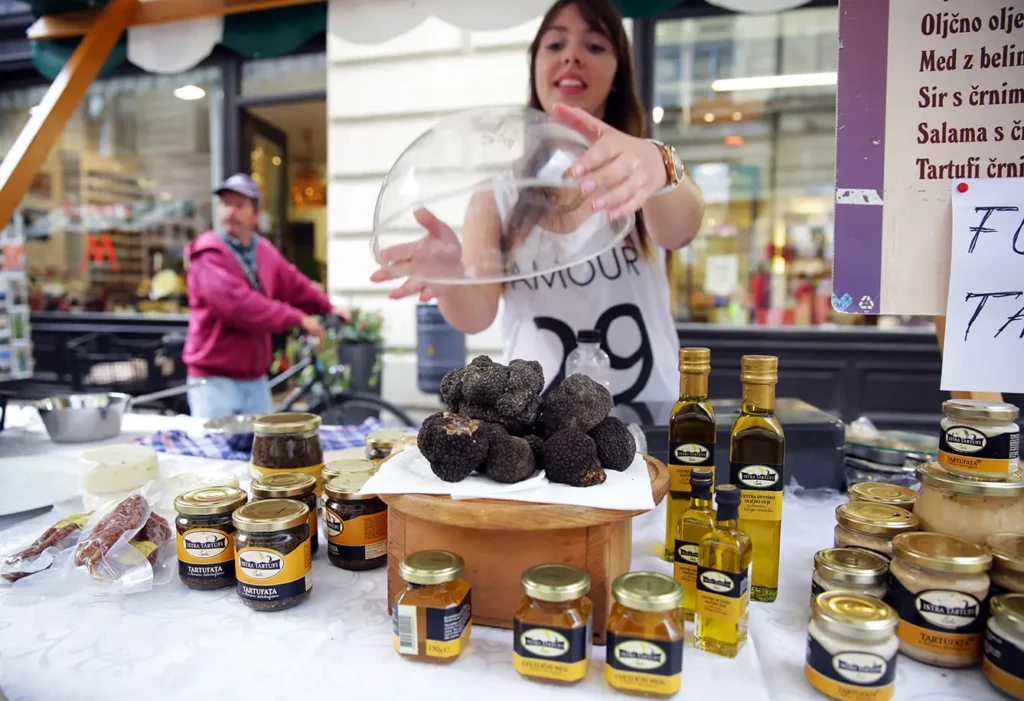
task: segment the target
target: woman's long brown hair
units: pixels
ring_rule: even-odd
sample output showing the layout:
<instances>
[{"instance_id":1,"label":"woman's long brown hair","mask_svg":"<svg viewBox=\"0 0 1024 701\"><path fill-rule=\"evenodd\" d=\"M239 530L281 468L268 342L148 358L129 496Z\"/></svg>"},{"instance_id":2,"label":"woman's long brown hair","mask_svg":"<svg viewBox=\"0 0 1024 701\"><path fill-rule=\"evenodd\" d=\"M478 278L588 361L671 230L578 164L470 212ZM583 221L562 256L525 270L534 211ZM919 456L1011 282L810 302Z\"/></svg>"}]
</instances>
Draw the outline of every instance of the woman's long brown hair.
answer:
<instances>
[{"instance_id":1,"label":"woman's long brown hair","mask_svg":"<svg viewBox=\"0 0 1024 701\"><path fill-rule=\"evenodd\" d=\"M544 15L539 29L529 48L530 63L529 78L529 107L543 111L537 90L535 68L541 40L562 10L568 6L575 5L590 29L603 35L610 42L617 61L617 68L607 100L603 121L614 128L635 137L642 138L646 132L646 114L636 90L631 46L623 24L623 18L611 0L557 0ZM642 211L635 213L636 229L636 238L645 257L650 255L650 245Z\"/></svg>"}]
</instances>

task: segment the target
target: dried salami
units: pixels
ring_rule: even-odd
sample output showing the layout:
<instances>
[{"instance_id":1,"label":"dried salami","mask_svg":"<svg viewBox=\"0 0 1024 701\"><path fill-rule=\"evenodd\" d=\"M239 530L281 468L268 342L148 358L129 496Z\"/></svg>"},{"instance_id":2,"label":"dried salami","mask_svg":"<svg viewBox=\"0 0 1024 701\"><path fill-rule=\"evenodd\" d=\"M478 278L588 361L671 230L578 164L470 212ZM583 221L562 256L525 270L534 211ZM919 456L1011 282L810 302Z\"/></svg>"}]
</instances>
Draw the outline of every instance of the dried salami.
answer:
<instances>
[{"instance_id":1,"label":"dried salami","mask_svg":"<svg viewBox=\"0 0 1024 701\"><path fill-rule=\"evenodd\" d=\"M34 542L24 549L5 558L0 569L0 576L11 583L49 568L52 563L52 558L48 559L43 567L37 560L43 553L52 548L58 551L69 548L75 544L81 531L88 520L88 514L76 514L62 520L46 530Z\"/></svg>"},{"instance_id":2,"label":"dried salami","mask_svg":"<svg viewBox=\"0 0 1024 701\"><path fill-rule=\"evenodd\" d=\"M87 566L92 574L98 574L99 564L110 550L125 533L139 529L143 526L150 513L149 505L141 495L132 495L117 505L113 510L100 520L92 531L78 544L74 556L75 566Z\"/></svg>"},{"instance_id":3,"label":"dried salami","mask_svg":"<svg viewBox=\"0 0 1024 701\"><path fill-rule=\"evenodd\" d=\"M160 546L172 538L172 533L169 523L161 516L154 512L149 517L144 526L131 541L131 545L144 554L147 558L151 565L156 565Z\"/></svg>"}]
</instances>

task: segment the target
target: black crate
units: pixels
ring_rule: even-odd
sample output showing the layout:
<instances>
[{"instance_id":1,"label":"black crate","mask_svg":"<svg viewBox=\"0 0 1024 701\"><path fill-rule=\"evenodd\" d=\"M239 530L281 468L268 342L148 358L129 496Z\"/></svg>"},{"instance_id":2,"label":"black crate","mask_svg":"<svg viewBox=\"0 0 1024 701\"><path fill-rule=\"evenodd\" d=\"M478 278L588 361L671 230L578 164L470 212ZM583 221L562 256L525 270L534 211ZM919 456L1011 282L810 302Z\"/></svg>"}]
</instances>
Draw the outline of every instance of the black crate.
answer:
<instances>
[{"instance_id":1,"label":"black crate","mask_svg":"<svg viewBox=\"0 0 1024 701\"><path fill-rule=\"evenodd\" d=\"M136 340L124 339L108 333L91 333L76 338L67 344L68 366L72 388L78 392L102 391L107 392L124 392L130 394L140 394L162 390L168 386L168 376L160 360L163 342L159 340Z\"/></svg>"}]
</instances>

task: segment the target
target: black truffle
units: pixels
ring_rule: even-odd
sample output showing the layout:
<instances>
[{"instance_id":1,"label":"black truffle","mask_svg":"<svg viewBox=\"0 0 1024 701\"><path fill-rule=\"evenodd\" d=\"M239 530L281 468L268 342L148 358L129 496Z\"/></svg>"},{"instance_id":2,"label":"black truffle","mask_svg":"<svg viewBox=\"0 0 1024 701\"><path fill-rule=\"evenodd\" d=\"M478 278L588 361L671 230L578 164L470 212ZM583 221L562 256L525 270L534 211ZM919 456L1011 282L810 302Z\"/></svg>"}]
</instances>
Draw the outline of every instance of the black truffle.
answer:
<instances>
[{"instance_id":1,"label":"black truffle","mask_svg":"<svg viewBox=\"0 0 1024 701\"><path fill-rule=\"evenodd\" d=\"M610 415L587 433L595 441L598 459L605 470L623 471L631 465L636 452L636 442L628 427L619 419Z\"/></svg>"},{"instance_id":2,"label":"black truffle","mask_svg":"<svg viewBox=\"0 0 1024 701\"><path fill-rule=\"evenodd\" d=\"M494 480L501 483L514 483L522 481L532 476L536 471L534 455L529 443L523 439L506 434L490 443L485 472Z\"/></svg>"},{"instance_id":3,"label":"black truffle","mask_svg":"<svg viewBox=\"0 0 1024 701\"><path fill-rule=\"evenodd\" d=\"M448 412L439 412L428 417L421 426L417 440L420 451L429 462L432 470L437 477L448 482L458 482L464 479L486 460L488 449L486 430L480 431L481 422L461 415Z\"/></svg>"},{"instance_id":4,"label":"black truffle","mask_svg":"<svg viewBox=\"0 0 1024 701\"><path fill-rule=\"evenodd\" d=\"M530 360L514 359L509 362L508 368L509 372L507 387L507 392L524 392L530 394L539 395L544 386L544 376L542 367L539 362Z\"/></svg>"},{"instance_id":5,"label":"black truffle","mask_svg":"<svg viewBox=\"0 0 1024 701\"><path fill-rule=\"evenodd\" d=\"M529 443L536 459L540 461L540 452L544 442L542 438L533 434L529 434L521 437Z\"/></svg>"},{"instance_id":6,"label":"black truffle","mask_svg":"<svg viewBox=\"0 0 1024 701\"><path fill-rule=\"evenodd\" d=\"M613 406L612 397L607 388L585 375L573 374L568 377L548 394L543 403L542 410L542 420L549 435L561 430L572 428L586 433L607 417Z\"/></svg>"},{"instance_id":7,"label":"black truffle","mask_svg":"<svg viewBox=\"0 0 1024 701\"><path fill-rule=\"evenodd\" d=\"M586 434L574 429L564 429L555 433L545 441L541 449L541 461L549 481L580 487L594 486L605 482L607 476L599 464L595 442Z\"/></svg>"},{"instance_id":8,"label":"black truffle","mask_svg":"<svg viewBox=\"0 0 1024 701\"><path fill-rule=\"evenodd\" d=\"M461 411L462 406L464 399L462 392L462 382L465 371L465 367L461 367L452 370L445 374L440 384L440 394L442 399L450 411L457 412Z\"/></svg>"},{"instance_id":9,"label":"black truffle","mask_svg":"<svg viewBox=\"0 0 1024 701\"><path fill-rule=\"evenodd\" d=\"M488 458L476 468L478 472L485 473L492 452L496 443L508 437L507 431L500 425L496 423L481 422L478 431L486 441L488 446Z\"/></svg>"},{"instance_id":10,"label":"black truffle","mask_svg":"<svg viewBox=\"0 0 1024 701\"><path fill-rule=\"evenodd\" d=\"M460 413L468 417L484 422L496 424L503 424L501 415L496 408L492 406L468 403L462 406Z\"/></svg>"},{"instance_id":11,"label":"black truffle","mask_svg":"<svg viewBox=\"0 0 1024 701\"><path fill-rule=\"evenodd\" d=\"M503 393L496 403L495 407L498 413L500 423L511 433L520 434L530 429L536 421L541 405L541 401L538 395L532 392L524 391L517 391Z\"/></svg>"},{"instance_id":12,"label":"black truffle","mask_svg":"<svg viewBox=\"0 0 1024 701\"><path fill-rule=\"evenodd\" d=\"M464 369L461 385L462 395L467 403L493 407L505 391L509 375L508 367L494 362L487 356L478 356Z\"/></svg>"}]
</instances>

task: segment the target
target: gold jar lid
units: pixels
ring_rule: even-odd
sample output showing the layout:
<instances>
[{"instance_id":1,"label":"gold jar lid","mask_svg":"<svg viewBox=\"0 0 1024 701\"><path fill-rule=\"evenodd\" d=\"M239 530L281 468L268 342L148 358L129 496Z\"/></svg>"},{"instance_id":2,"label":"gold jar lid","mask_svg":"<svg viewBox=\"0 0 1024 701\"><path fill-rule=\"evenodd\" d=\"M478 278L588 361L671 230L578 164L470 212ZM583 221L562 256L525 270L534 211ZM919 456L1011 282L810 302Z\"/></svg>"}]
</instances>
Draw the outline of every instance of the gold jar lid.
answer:
<instances>
[{"instance_id":1,"label":"gold jar lid","mask_svg":"<svg viewBox=\"0 0 1024 701\"><path fill-rule=\"evenodd\" d=\"M679 350L679 370L684 373L691 374L709 374L711 370L710 361L710 349L699 347L686 347Z\"/></svg>"},{"instance_id":2,"label":"gold jar lid","mask_svg":"<svg viewBox=\"0 0 1024 701\"><path fill-rule=\"evenodd\" d=\"M373 448L389 449L404 439L406 432L398 429L385 429L371 432L367 436L365 442L366 446Z\"/></svg>"},{"instance_id":3,"label":"gold jar lid","mask_svg":"<svg viewBox=\"0 0 1024 701\"><path fill-rule=\"evenodd\" d=\"M898 615L892 607L876 598L871 596L840 591L827 591L816 596L812 602L812 618L827 630L850 637L874 639L894 634L899 622Z\"/></svg>"},{"instance_id":4,"label":"gold jar lid","mask_svg":"<svg viewBox=\"0 0 1024 701\"><path fill-rule=\"evenodd\" d=\"M871 502L885 504L902 508L912 511L917 497L917 492L905 486L880 482L861 482L850 486L847 491L849 497L852 501Z\"/></svg>"},{"instance_id":5,"label":"gold jar lid","mask_svg":"<svg viewBox=\"0 0 1024 701\"><path fill-rule=\"evenodd\" d=\"M991 421L1003 421L1011 423L1015 421L1019 414L1019 409L1014 405L1007 403L983 400L961 399L950 399L943 402L942 409L944 415L952 419Z\"/></svg>"},{"instance_id":6,"label":"gold jar lid","mask_svg":"<svg viewBox=\"0 0 1024 701\"><path fill-rule=\"evenodd\" d=\"M1024 573L1024 534L1016 533L996 533L988 536L985 541L987 549L993 558L993 566L1018 572Z\"/></svg>"},{"instance_id":7,"label":"gold jar lid","mask_svg":"<svg viewBox=\"0 0 1024 701\"><path fill-rule=\"evenodd\" d=\"M873 502L846 502L838 506L835 510L835 516L838 523L845 528L860 533L890 537L910 531L918 530L919 524L918 518L908 511L901 508Z\"/></svg>"},{"instance_id":8,"label":"gold jar lid","mask_svg":"<svg viewBox=\"0 0 1024 701\"><path fill-rule=\"evenodd\" d=\"M991 568L992 556L982 547L956 537L928 532L910 532L893 537L893 547L895 556L908 563L928 569L951 573L985 573Z\"/></svg>"},{"instance_id":9,"label":"gold jar lid","mask_svg":"<svg viewBox=\"0 0 1024 701\"><path fill-rule=\"evenodd\" d=\"M176 497L174 504L176 511L182 515L199 516L210 516L231 513L247 502L247 494L239 488L227 486L214 486L190 490Z\"/></svg>"},{"instance_id":10,"label":"gold jar lid","mask_svg":"<svg viewBox=\"0 0 1024 701\"><path fill-rule=\"evenodd\" d=\"M674 579L659 573L647 572L629 572L620 576L612 584L612 595L619 604L629 609L651 612L666 611L678 608L681 604L684 590Z\"/></svg>"},{"instance_id":11,"label":"gold jar lid","mask_svg":"<svg viewBox=\"0 0 1024 701\"><path fill-rule=\"evenodd\" d=\"M378 466L374 461L367 459L346 459L333 461L326 463L322 469L323 479L328 480L334 477L348 474L367 473L367 479L378 470Z\"/></svg>"},{"instance_id":12,"label":"gold jar lid","mask_svg":"<svg viewBox=\"0 0 1024 701\"><path fill-rule=\"evenodd\" d=\"M750 384L773 384L777 382L778 376L778 358L774 356L760 355L746 355L741 357L741 381Z\"/></svg>"},{"instance_id":13,"label":"gold jar lid","mask_svg":"<svg viewBox=\"0 0 1024 701\"><path fill-rule=\"evenodd\" d=\"M349 473L333 477L325 483L324 491L329 498L342 501L365 500L375 498L374 494L358 494L371 475L367 473Z\"/></svg>"},{"instance_id":14,"label":"gold jar lid","mask_svg":"<svg viewBox=\"0 0 1024 701\"><path fill-rule=\"evenodd\" d=\"M977 496L1019 498L1024 497L1024 477L1019 473L1004 476L997 480L987 480L961 476L951 473L938 463L930 462L917 467L917 476L922 485L950 493Z\"/></svg>"},{"instance_id":15,"label":"gold jar lid","mask_svg":"<svg viewBox=\"0 0 1024 701\"><path fill-rule=\"evenodd\" d=\"M464 567L464 560L457 554L441 550L424 550L407 555L399 562L399 573L402 579L412 584L427 585L441 584L457 580L462 574Z\"/></svg>"},{"instance_id":16,"label":"gold jar lid","mask_svg":"<svg viewBox=\"0 0 1024 701\"><path fill-rule=\"evenodd\" d=\"M815 553L815 569L832 580L846 584L864 586L874 586L884 582L889 570L889 563L885 558L871 551L859 548L826 548Z\"/></svg>"},{"instance_id":17,"label":"gold jar lid","mask_svg":"<svg viewBox=\"0 0 1024 701\"><path fill-rule=\"evenodd\" d=\"M575 567L562 564L542 564L528 569L521 575L521 585L526 595L530 598L548 602L565 602L577 600L586 595L590 589L590 578L587 573Z\"/></svg>"},{"instance_id":18,"label":"gold jar lid","mask_svg":"<svg viewBox=\"0 0 1024 701\"><path fill-rule=\"evenodd\" d=\"M323 420L319 415L308 413L292 412L264 415L258 417L252 421L254 432L260 435L282 435L302 433L318 430Z\"/></svg>"},{"instance_id":19,"label":"gold jar lid","mask_svg":"<svg viewBox=\"0 0 1024 701\"><path fill-rule=\"evenodd\" d=\"M316 478L309 474L293 472L285 472L277 474L265 474L253 480L250 485L250 490L253 495L262 499L295 497L304 495L315 491L317 484Z\"/></svg>"},{"instance_id":20,"label":"gold jar lid","mask_svg":"<svg viewBox=\"0 0 1024 701\"><path fill-rule=\"evenodd\" d=\"M1024 636L1024 594L1016 593L1008 593L993 597L990 601L990 615L996 619L1003 626L1019 636Z\"/></svg>"},{"instance_id":21,"label":"gold jar lid","mask_svg":"<svg viewBox=\"0 0 1024 701\"><path fill-rule=\"evenodd\" d=\"M273 532L285 530L305 524L309 515L309 509L307 505L301 502L289 499L269 499L262 501L248 503L236 510L233 515L233 524L237 529L249 532Z\"/></svg>"}]
</instances>

